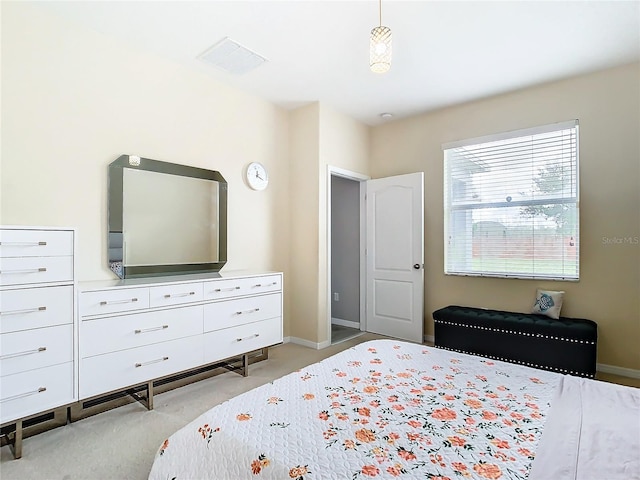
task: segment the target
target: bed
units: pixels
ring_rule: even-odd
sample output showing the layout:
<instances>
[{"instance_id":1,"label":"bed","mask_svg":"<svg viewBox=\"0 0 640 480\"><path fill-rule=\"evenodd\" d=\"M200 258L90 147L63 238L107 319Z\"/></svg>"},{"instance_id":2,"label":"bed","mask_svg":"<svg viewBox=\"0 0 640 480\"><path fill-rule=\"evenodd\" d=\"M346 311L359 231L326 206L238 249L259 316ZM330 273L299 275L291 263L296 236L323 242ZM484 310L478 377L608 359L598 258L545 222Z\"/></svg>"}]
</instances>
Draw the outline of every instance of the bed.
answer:
<instances>
[{"instance_id":1,"label":"bed","mask_svg":"<svg viewBox=\"0 0 640 480\"><path fill-rule=\"evenodd\" d=\"M484 479L582 480L587 479L640 479L640 390L521 366L395 340L377 340L366 342L220 404L170 436L157 450L149 479L302 479L424 478L433 480Z\"/></svg>"}]
</instances>

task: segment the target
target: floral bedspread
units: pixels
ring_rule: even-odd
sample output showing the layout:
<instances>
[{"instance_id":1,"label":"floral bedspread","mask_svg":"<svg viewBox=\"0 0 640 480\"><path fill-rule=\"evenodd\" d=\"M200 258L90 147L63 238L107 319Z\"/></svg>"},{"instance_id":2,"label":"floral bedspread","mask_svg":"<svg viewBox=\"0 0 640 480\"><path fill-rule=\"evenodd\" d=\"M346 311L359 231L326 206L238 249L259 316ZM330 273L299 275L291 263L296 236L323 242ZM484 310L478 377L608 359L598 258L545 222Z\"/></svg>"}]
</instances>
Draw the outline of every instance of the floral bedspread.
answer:
<instances>
[{"instance_id":1,"label":"floral bedspread","mask_svg":"<svg viewBox=\"0 0 640 480\"><path fill-rule=\"evenodd\" d=\"M378 340L364 343L234 398L210 410L171 436L159 447L149 479L303 479L424 478L434 480L475 479L526 479L532 464L550 402L561 378L559 374L394 340Z\"/></svg>"}]
</instances>

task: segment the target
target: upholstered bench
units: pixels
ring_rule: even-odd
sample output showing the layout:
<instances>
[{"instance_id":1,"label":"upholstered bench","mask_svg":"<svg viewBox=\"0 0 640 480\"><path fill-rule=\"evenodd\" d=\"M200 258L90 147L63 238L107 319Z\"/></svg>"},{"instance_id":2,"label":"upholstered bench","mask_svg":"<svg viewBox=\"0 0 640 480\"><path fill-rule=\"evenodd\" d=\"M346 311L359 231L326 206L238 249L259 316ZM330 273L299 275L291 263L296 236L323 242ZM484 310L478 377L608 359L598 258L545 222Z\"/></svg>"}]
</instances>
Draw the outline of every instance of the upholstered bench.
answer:
<instances>
[{"instance_id":1,"label":"upholstered bench","mask_svg":"<svg viewBox=\"0 0 640 480\"><path fill-rule=\"evenodd\" d=\"M432 312L435 323L435 346L442 348L567 374L593 378L596 371L597 324L591 320L561 317L557 321L544 315L519 313L458 306L449 306Z\"/></svg>"}]
</instances>

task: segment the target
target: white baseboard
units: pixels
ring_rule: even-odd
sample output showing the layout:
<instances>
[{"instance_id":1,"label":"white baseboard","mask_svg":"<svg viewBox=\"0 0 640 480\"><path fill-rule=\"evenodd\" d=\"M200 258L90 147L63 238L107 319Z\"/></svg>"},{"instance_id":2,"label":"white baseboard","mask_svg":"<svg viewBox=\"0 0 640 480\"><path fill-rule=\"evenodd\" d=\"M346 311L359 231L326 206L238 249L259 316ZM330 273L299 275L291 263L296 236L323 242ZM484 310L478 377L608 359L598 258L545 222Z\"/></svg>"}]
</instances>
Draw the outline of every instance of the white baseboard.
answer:
<instances>
[{"instance_id":1,"label":"white baseboard","mask_svg":"<svg viewBox=\"0 0 640 480\"><path fill-rule=\"evenodd\" d=\"M424 342L428 343L432 343L432 345L435 341L435 337L432 335L424 335L423 338Z\"/></svg>"},{"instance_id":2,"label":"white baseboard","mask_svg":"<svg viewBox=\"0 0 640 480\"><path fill-rule=\"evenodd\" d=\"M622 367L611 365L597 363L596 370L600 372L618 375L631 378L640 379L640 370L638 370Z\"/></svg>"},{"instance_id":3,"label":"white baseboard","mask_svg":"<svg viewBox=\"0 0 640 480\"><path fill-rule=\"evenodd\" d=\"M292 343L314 349L318 350L323 349L330 346L331 342L330 340L323 342L317 343L319 342L314 342L301 338L288 336L283 339L283 343Z\"/></svg>"},{"instance_id":4,"label":"white baseboard","mask_svg":"<svg viewBox=\"0 0 640 480\"><path fill-rule=\"evenodd\" d=\"M331 319L331 323L333 324L351 328L360 329L360 323L358 322L351 321L333 317Z\"/></svg>"}]
</instances>

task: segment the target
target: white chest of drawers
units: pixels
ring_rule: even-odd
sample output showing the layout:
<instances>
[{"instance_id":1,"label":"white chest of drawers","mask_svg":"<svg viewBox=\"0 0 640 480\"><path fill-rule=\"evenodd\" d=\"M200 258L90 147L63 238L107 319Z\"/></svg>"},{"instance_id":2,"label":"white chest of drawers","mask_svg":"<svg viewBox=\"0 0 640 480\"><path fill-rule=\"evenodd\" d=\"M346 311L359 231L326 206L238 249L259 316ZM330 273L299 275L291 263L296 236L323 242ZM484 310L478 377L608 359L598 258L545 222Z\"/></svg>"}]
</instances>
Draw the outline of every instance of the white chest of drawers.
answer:
<instances>
[{"instance_id":1,"label":"white chest of drawers","mask_svg":"<svg viewBox=\"0 0 640 480\"><path fill-rule=\"evenodd\" d=\"M0 424L6 424L45 411L74 402L77 398L76 390L74 300L74 255L75 231L71 229L61 229L14 227L1 227L0 232Z\"/></svg>"},{"instance_id":2,"label":"white chest of drawers","mask_svg":"<svg viewBox=\"0 0 640 480\"><path fill-rule=\"evenodd\" d=\"M79 398L81 400L137 385L280 343L283 339L282 306L282 274L278 272L256 273L226 272L219 274L204 274L97 282L81 282L78 287L79 345L79 363L80 367Z\"/></svg>"}]
</instances>

